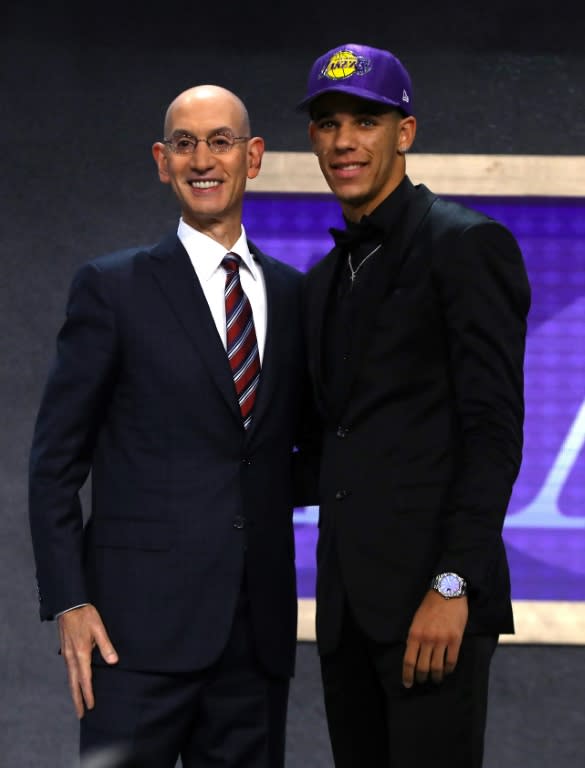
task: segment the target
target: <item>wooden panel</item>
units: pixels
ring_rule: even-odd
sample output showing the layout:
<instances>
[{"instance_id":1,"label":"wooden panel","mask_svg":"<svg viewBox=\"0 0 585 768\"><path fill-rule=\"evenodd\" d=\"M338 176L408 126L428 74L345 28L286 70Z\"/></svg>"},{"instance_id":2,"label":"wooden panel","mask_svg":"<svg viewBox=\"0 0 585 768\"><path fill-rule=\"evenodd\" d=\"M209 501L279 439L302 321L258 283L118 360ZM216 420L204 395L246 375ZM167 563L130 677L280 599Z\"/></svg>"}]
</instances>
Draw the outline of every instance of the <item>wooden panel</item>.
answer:
<instances>
[{"instance_id":1,"label":"wooden panel","mask_svg":"<svg viewBox=\"0 0 585 768\"><path fill-rule=\"evenodd\" d=\"M407 172L414 183L423 182L435 193L455 195L585 197L585 156L486 155L414 154L407 156ZM323 179L315 156L308 152L267 152L264 157L262 170L259 176L247 185L250 192L275 192L328 193L329 189Z\"/></svg>"},{"instance_id":2,"label":"wooden panel","mask_svg":"<svg viewBox=\"0 0 585 768\"><path fill-rule=\"evenodd\" d=\"M516 635L501 635L500 643L529 644L560 644L585 645L585 602L539 601L513 601L516 630ZM315 641L315 599L299 599L298 636L299 641Z\"/></svg>"}]
</instances>

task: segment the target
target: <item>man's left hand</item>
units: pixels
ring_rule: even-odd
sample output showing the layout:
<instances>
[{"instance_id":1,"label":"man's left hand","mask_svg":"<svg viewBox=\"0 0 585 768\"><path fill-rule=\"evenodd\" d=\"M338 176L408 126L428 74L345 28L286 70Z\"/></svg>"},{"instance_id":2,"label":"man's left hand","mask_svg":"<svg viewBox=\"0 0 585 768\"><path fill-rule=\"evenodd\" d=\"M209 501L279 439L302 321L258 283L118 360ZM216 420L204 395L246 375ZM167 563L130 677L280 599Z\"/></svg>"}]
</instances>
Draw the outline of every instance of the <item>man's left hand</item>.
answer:
<instances>
[{"instance_id":1,"label":"man's left hand","mask_svg":"<svg viewBox=\"0 0 585 768\"><path fill-rule=\"evenodd\" d=\"M450 599L446 599L431 589L425 596L414 617L408 633L406 650L403 661L402 683L407 688L411 688L415 681L421 683L429 679L438 684L455 669L464 631L468 617L468 602L465 596Z\"/></svg>"}]
</instances>

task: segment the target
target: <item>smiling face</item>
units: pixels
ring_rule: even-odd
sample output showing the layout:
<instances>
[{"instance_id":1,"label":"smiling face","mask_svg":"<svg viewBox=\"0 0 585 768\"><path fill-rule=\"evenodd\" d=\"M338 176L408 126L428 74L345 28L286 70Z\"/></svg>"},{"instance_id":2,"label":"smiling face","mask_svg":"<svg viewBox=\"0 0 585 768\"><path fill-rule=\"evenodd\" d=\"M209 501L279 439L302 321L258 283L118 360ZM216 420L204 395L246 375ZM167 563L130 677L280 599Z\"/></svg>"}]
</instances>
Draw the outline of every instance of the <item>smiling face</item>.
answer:
<instances>
[{"instance_id":1,"label":"smiling face","mask_svg":"<svg viewBox=\"0 0 585 768\"><path fill-rule=\"evenodd\" d=\"M414 117L404 117L396 110L383 108L378 104L348 94L330 93L319 97L311 108L311 119L309 134L313 150L318 158L321 170L329 186L341 204L343 212L349 220L358 221L365 214L369 214L398 186L405 174L405 164L404 153L411 147L416 131L416 121Z\"/></svg>"},{"instance_id":2,"label":"smiling face","mask_svg":"<svg viewBox=\"0 0 585 768\"><path fill-rule=\"evenodd\" d=\"M191 154L176 153L165 142L156 142L152 149L161 182L171 185L181 207L182 216L186 223L222 243L227 248L231 247L240 235L243 199L247 179L256 177L260 169L264 146L262 138L256 137L235 144L228 152L214 154L205 141L199 141ZM250 130L248 116L243 104L233 93L216 86L198 86L182 93L170 104L165 121L165 139L187 136L208 139L223 135L235 137L249 136Z\"/></svg>"}]
</instances>

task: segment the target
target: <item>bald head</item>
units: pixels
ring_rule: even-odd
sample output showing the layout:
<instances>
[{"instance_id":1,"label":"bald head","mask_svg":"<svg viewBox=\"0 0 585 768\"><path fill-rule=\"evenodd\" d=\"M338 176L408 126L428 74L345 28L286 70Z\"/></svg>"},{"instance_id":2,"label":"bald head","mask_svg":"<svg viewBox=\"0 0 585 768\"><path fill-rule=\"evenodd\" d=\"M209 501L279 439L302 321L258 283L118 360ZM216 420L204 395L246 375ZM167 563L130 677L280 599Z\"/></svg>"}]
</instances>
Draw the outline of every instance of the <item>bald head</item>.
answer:
<instances>
[{"instance_id":1,"label":"bald head","mask_svg":"<svg viewBox=\"0 0 585 768\"><path fill-rule=\"evenodd\" d=\"M239 97L227 89L214 85L202 85L187 89L181 93L172 101L167 110L164 125L164 135L169 136L175 130L185 115L195 115L212 110L218 113L225 114L237 135L250 135L250 124L248 112L244 104Z\"/></svg>"}]
</instances>

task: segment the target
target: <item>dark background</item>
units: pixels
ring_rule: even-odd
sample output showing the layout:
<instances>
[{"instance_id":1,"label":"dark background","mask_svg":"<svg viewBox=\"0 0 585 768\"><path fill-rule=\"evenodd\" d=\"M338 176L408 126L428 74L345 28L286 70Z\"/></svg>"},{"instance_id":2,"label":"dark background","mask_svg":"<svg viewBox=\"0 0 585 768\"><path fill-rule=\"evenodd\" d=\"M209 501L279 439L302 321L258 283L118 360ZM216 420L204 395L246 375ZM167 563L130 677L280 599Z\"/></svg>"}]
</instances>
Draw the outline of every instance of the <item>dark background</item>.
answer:
<instances>
[{"instance_id":1,"label":"dark background","mask_svg":"<svg viewBox=\"0 0 585 768\"><path fill-rule=\"evenodd\" d=\"M585 11L549 3L542 9L529 2L412 2L405 8L396 2L228 3L37 3L25 2L4 5L0 19L0 130L2 169L0 176L0 398L0 766L67 766L74 749L74 724L53 626L39 624L26 514L26 464L34 418L72 272L79 263L106 251L151 241L176 224L177 212L168 189L158 183L149 147L160 135L165 107L181 89L210 81L235 90L249 106L255 133L265 136L268 150L307 151L305 118L292 109L301 96L312 60L339 43L365 43L391 49L411 71L419 128L414 152L579 155L585 154ZM490 734L491 766L577 766L585 728L581 703L575 707L563 674L543 674L541 655L504 648L495 687L504 708L494 707ZM318 688L311 649L305 647L291 715L291 766L329 766ZM546 664L563 671L583 664L582 649L548 649ZM552 716L556 731L547 754L541 728ZM510 757L535 748L539 749L526 761ZM526 682L518 687L508 682L512 672ZM513 713L525 716L519 728ZM317 744L306 734L315 729Z\"/></svg>"}]
</instances>

